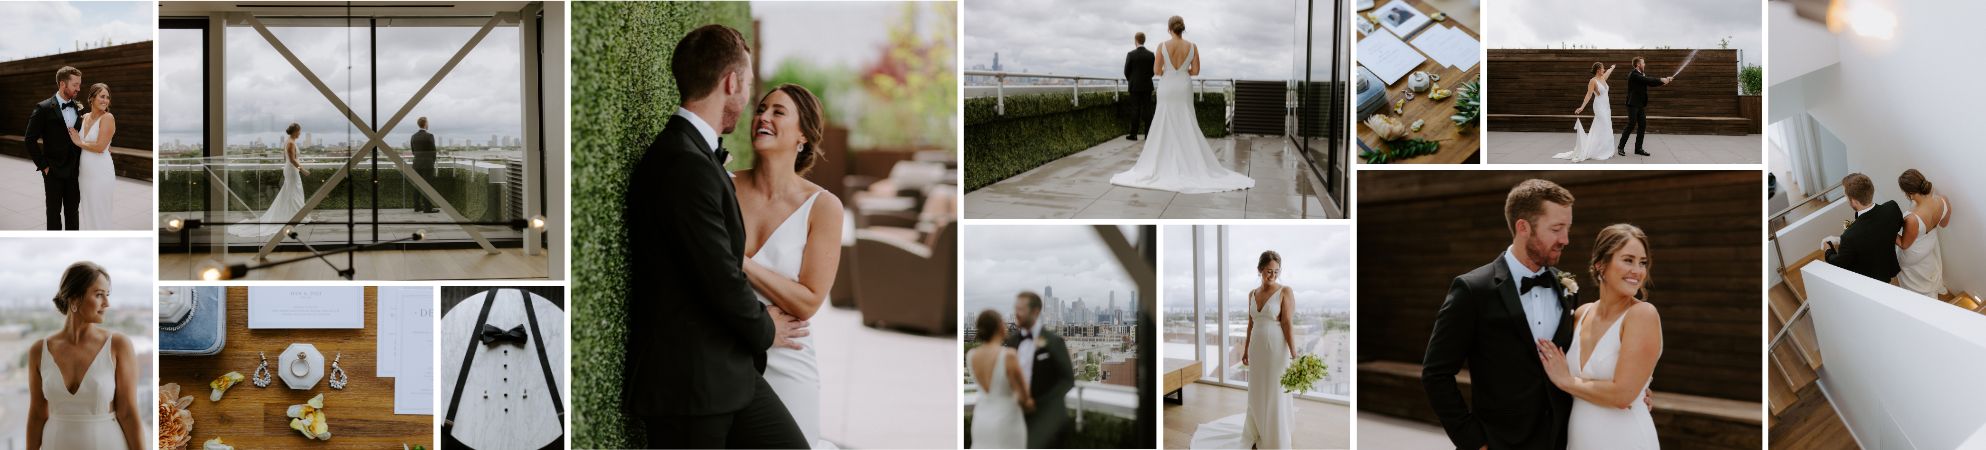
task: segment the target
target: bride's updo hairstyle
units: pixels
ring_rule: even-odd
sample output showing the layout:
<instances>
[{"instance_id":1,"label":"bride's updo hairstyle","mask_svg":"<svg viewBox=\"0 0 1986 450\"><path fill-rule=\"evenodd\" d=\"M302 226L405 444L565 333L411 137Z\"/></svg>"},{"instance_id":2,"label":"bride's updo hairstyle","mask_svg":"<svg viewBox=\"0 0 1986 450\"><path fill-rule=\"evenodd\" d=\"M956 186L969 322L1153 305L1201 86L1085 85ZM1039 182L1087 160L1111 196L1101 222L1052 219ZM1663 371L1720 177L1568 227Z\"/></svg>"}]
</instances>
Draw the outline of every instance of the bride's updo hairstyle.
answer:
<instances>
[{"instance_id":1,"label":"bride's updo hairstyle","mask_svg":"<svg viewBox=\"0 0 1986 450\"><path fill-rule=\"evenodd\" d=\"M1002 327L1002 319L1000 314L996 311L992 309L986 309L979 314L976 320L975 333L976 331L976 341L982 343L989 342L996 333L1004 335L1005 331Z\"/></svg>"},{"instance_id":2,"label":"bride's updo hairstyle","mask_svg":"<svg viewBox=\"0 0 1986 450\"><path fill-rule=\"evenodd\" d=\"M1185 29L1183 18L1175 15L1170 17L1168 20L1168 28L1173 34L1182 36Z\"/></svg>"},{"instance_id":3,"label":"bride's updo hairstyle","mask_svg":"<svg viewBox=\"0 0 1986 450\"><path fill-rule=\"evenodd\" d=\"M1265 270L1270 263L1274 263L1281 264L1282 259L1278 253L1272 250L1268 251L1265 251L1259 256L1257 268L1258 272Z\"/></svg>"},{"instance_id":4,"label":"bride's updo hairstyle","mask_svg":"<svg viewBox=\"0 0 1986 450\"><path fill-rule=\"evenodd\" d=\"M824 136L824 126L823 109L818 99L808 89L796 84L787 83L779 86L768 92L765 97L769 97L774 92L785 92L795 105L800 131L807 142L802 144L796 157L794 171L803 176L808 174L813 166L823 157L819 145Z\"/></svg>"},{"instance_id":5,"label":"bride's updo hairstyle","mask_svg":"<svg viewBox=\"0 0 1986 450\"><path fill-rule=\"evenodd\" d=\"M1898 183L1900 189L1906 194L1923 195L1929 195L1932 191L1933 183L1929 181L1917 169L1908 169L1899 176Z\"/></svg>"},{"instance_id":6,"label":"bride's updo hairstyle","mask_svg":"<svg viewBox=\"0 0 1986 450\"><path fill-rule=\"evenodd\" d=\"M110 276L101 266L88 261L79 261L68 266L60 280L58 290L53 300L58 312L65 314L69 313L73 300L86 296L99 277L108 281Z\"/></svg>"},{"instance_id":7,"label":"bride's updo hairstyle","mask_svg":"<svg viewBox=\"0 0 1986 450\"><path fill-rule=\"evenodd\" d=\"M299 123L293 122L287 126L285 130L286 135L293 137L297 137L298 133L299 133L301 128Z\"/></svg>"},{"instance_id":8,"label":"bride's updo hairstyle","mask_svg":"<svg viewBox=\"0 0 1986 450\"><path fill-rule=\"evenodd\" d=\"M1594 75L1598 75L1604 67L1603 63L1595 61L1592 65L1592 70L1589 72Z\"/></svg>"},{"instance_id":9,"label":"bride's updo hairstyle","mask_svg":"<svg viewBox=\"0 0 1986 450\"><path fill-rule=\"evenodd\" d=\"M1640 242L1644 247L1644 252L1648 253L1651 270L1653 260L1651 246L1643 230L1631 224L1621 223L1605 227L1599 232L1594 244L1592 257L1589 267L1596 286L1604 284L1600 270L1609 261L1629 242ZM1652 279L1652 269L1650 274L1645 274L1635 297L1644 301L1648 300L1648 287Z\"/></svg>"},{"instance_id":10,"label":"bride's updo hairstyle","mask_svg":"<svg viewBox=\"0 0 1986 450\"><path fill-rule=\"evenodd\" d=\"M84 112L93 112L94 102L100 94L108 92L109 89L106 83L96 83L89 86L84 96L83 109Z\"/></svg>"}]
</instances>

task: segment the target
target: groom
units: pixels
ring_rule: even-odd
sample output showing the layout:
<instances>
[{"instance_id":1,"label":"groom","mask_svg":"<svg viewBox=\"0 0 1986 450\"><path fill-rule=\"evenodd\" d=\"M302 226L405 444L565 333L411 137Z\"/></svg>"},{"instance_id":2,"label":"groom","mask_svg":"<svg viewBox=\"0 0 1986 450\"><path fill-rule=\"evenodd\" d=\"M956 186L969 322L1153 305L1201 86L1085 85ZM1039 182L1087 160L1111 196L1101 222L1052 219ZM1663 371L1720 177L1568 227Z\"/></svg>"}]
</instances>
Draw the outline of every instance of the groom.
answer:
<instances>
[{"instance_id":1,"label":"groom","mask_svg":"<svg viewBox=\"0 0 1986 450\"><path fill-rule=\"evenodd\" d=\"M1138 31L1134 37L1137 47L1127 54L1124 73L1129 85L1129 103L1130 118L1128 122L1130 127L1128 140L1136 141L1141 128L1148 128L1149 124L1147 112L1152 102L1155 55L1144 47L1146 37L1144 33Z\"/></svg>"},{"instance_id":2,"label":"groom","mask_svg":"<svg viewBox=\"0 0 1986 450\"><path fill-rule=\"evenodd\" d=\"M677 45L669 64L681 96L681 107L647 148L631 174L624 209L631 279L637 280L628 291L630 331L626 344L625 403L633 414L645 422L650 446L658 448L806 448L810 446L785 406L762 377L769 346L799 347L787 339L807 335L805 323L760 305L742 270L745 231L732 185L721 164L727 154L720 146L720 135L732 132L752 94L753 73L748 46L738 31L719 25L708 25L689 32Z\"/></svg>"},{"instance_id":3,"label":"groom","mask_svg":"<svg viewBox=\"0 0 1986 450\"><path fill-rule=\"evenodd\" d=\"M1646 107L1648 103L1647 88L1662 86L1672 81L1673 77L1654 78L1645 75L1645 58L1638 56L1632 59L1634 68L1629 75L1629 92L1627 104L1629 113L1627 125L1623 130L1617 148L1617 155L1625 156L1625 147L1629 134L1633 133L1635 137L1635 154L1643 156L1653 156L1642 149L1646 126Z\"/></svg>"},{"instance_id":4,"label":"groom","mask_svg":"<svg viewBox=\"0 0 1986 450\"><path fill-rule=\"evenodd\" d=\"M1848 204L1855 212L1854 221L1839 235L1823 239L1824 257L1828 263L1888 284L1901 270L1896 253L1895 238L1904 226L1903 217L1899 206L1894 200L1875 205L1873 198L1875 188L1871 179L1862 173L1852 173L1843 178L1842 183Z\"/></svg>"},{"instance_id":5,"label":"groom","mask_svg":"<svg viewBox=\"0 0 1986 450\"><path fill-rule=\"evenodd\" d=\"M1507 194L1504 218L1513 238L1507 250L1493 261L1455 278L1437 315L1424 357L1422 379L1428 398L1450 440L1460 449L1564 449L1572 398L1549 381L1538 356L1536 340L1549 339L1563 349L1571 342L1575 320L1570 315L1576 301L1559 282L1560 272L1554 267L1567 243L1574 199L1570 192L1549 180L1532 179L1520 183ZM1466 401L1455 378L1466 362L1473 381L1473 398Z\"/></svg>"},{"instance_id":6,"label":"groom","mask_svg":"<svg viewBox=\"0 0 1986 450\"><path fill-rule=\"evenodd\" d=\"M1033 412L1026 414L1028 448L1064 448L1069 419L1065 403L1066 394L1073 388L1073 368L1065 342L1058 334L1048 330L1038 321L1043 305L1041 297L1034 292L1021 292L1016 298L1014 313L1018 330L1010 335L1006 341L1007 345L1015 348L1020 357L1021 371L1031 392L1036 407Z\"/></svg>"},{"instance_id":7,"label":"groom","mask_svg":"<svg viewBox=\"0 0 1986 450\"><path fill-rule=\"evenodd\" d=\"M77 97L81 84L81 72L76 68L65 66L56 71L57 91L54 96L37 104L30 115L28 127L24 134L25 146L42 177L45 197L46 230L79 230L79 175L78 166L81 152L69 135L69 130L79 130L79 113L81 105Z\"/></svg>"}]
</instances>

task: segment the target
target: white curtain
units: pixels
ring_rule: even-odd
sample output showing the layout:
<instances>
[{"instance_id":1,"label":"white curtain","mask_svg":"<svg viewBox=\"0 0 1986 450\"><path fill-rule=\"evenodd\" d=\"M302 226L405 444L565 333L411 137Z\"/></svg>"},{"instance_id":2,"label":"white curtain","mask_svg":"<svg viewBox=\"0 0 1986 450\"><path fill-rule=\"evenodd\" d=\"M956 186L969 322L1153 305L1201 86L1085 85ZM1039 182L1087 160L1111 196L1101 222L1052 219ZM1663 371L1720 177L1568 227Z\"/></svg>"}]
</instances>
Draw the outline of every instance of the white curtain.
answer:
<instances>
[{"instance_id":1,"label":"white curtain","mask_svg":"<svg viewBox=\"0 0 1986 450\"><path fill-rule=\"evenodd\" d=\"M1793 182L1800 187L1802 196L1814 196L1831 185L1823 177L1822 149L1815 134L1812 119L1804 112L1793 117L1769 124L1768 129L1769 135L1774 144L1786 151L1790 157L1791 170L1794 178Z\"/></svg>"}]
</instances>

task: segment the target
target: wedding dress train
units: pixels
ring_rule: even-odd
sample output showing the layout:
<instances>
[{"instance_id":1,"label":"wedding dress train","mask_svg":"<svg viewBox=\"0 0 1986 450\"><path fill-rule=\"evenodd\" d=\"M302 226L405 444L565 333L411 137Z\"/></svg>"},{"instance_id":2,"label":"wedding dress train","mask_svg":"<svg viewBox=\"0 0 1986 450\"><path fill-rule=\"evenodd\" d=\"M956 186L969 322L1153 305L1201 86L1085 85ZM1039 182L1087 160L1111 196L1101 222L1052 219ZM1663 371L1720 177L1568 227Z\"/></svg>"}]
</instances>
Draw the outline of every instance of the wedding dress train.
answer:
<instances>
[{"instance_id":1,"label":"wedding dress train","mask_svg":"<svg viewBox=\"0 0 1986 450\"><path fill-rule=\"evenodd\" d=\"M126 450L124 435L111 409L111 401L116 389L114 374L116 367L110 352L111 342L107 339L86 368L79 385L73 392L67 388L61 371L44 341L40 366L41 390L47 402L48 418L42 429L42 448L88 450ZM101 365L104 370L97 370Z\"/></svg>"},{"instance_id":2,"label":"wedding dress train","mask_svg":"<svg viewBox=\"0 0 1986 450\"><path fill-rule=\"evenodd\" d=\"M1197 47L1193 47L1180 66L1173 64L1162 47L1159 52L1162 64L1169 68L1155 84L1156 107L1142 151L1132 169L1112 176L1111 183L1122 186L1190 193L1209 193L1253 188L1255 179L1223 167L1202 132L1194 109L1189 70Z\"/></svg>"},{"instance_id":3,"label":"wedding dress train","mask_svg":"<svg viewBox=\"0 0 1986 450\"><path fill-rule=\"evenodd\" d=\"M1569 159L1576 163L1585 160L1606 160L1615 155L1609 94L1610 86L1603 82L1598 84L1596 94L1592 101L1593 117L1590 129L1582 128L1579 121L1575 118L1575 146L1571 151L1555 154L1552 158Z\"/></svg>"},{"instance_id":4,"label":"wedding dress train","mask_svg":"<svg viewBox=\"0 0 1986 450\"><path fill-rule=\"evenodd\" d=\"M833 444L822 438L820 433L821 385L813 337L799 337L791 340L805 347L800 350L776 347L767 351L767 364L763 377L776 393L807 439L817 449L834 448ZM797 279L801 268L809 231L808 217L821 193L817 192L774 229L751 259L789 279ZM772 301L762 293L754 290L762 305L772 305Z\"/></svg>"},{"instance_id":5,"label":"wedding dress train","mask_svg":"<svg viewBox=\"0 0 1986 450\"><path fill-rule=\"evenodd\" d=\"M1027 447L1026 421L1016 393L1007 377L1006 358L1002 355L995 357L991 380L978 379L976 371L973 376L982 391L974 409L971 428L972 449L1018 449Z\"/></svg>"},{"instance_id":6,"label":"wedding dress train","mask_svg":"<svg viewBox=\"0 0 1986 450\"><path fill-rule=\"evenodd\" d=\"M231 227L231 233L237 236L254 237L268 236L279 232L285 227L280 224L289 221L304 206L304 198L300 175L297 168L290 163L286 156L282 163L282 183L278 193L268 208L261 216L253 221L265 224ZM284 143L285 152L294 145L293 141L286 137Z\"/></svg>"},{"instance_id":7,"label":"wedding dress train","mask_svg":"<svg viewBox=\"0 0 1986 450\"><path fill-rule=\"evenodd\" d=\"M80 230L106 230L114 228L111 218L113 214L112 199L115 187L115 170L113 160L107 145L104 152L80 151L78 166L79 204L78 217ZM97 141L102 122L102 117L93 122L83 136L84 141L93 144Z\"/></svg>"},{"instance_id":8,"label":"wedding dress train","mask_svg":"<svg viewBox=\"0 0 1986 450\"><path fill-rule=\"evenodd\" d=\"M1195 430L1189 447L1197 449L1287 449L1292 447L1291 436L1293 427L1291 395L1283 392L1280 381L1291 361L1278 318L1281 314L1280 290L1269 297L1266 304L1258 308L1251 305L1250 316L1254 322L1248 344L1248 405L1245 414L1230 416L1202 425Z\"/></svg>"},{"instance_id":9,"label":"wedding dress train","mask_svg":"<svg viewBox=\"0 0 1986 450\"><path fill-rule=\"evenodd\" d=\"M1592 403L1575 397L1568 424L1567 448L1572 450L1587 449L1658 449L1660 445L1648 405L1641 401L1633 401L1628 409L1613 408ZM1594 380L1613 380L1621 349L1621 322L1626 321L1623 313L1604 333L1592 349L1581 348L1584 324L1583 319L1575 329L1573 345L1567 355L1567 364L1573 377ZM1591 355L1582 368L1580 361L1588 351ZM1645 397L1648 388L1644 384L1641 397Z\"/></svg>"},{"instance_id":10,"label":"wedding dress train","mask_svg":"<svg viewBox=\"0 0 1986 450\"><path fill-rule=\"evenodd\" d=\"M1898 258L1901 270L1898 275L1898 284L1906 289L1934 298L1949 292L1943 281L1942 251L1939 244L1938 229L1929 228L1929 223L1935 223L1944 219L1928 222L1922 217L1914 214L1910 214L1905 218L1916 221L1920 233L1909 249L1898 249ZM1950 211L1947 201L1944 210L1945 216L1949 217Z\"/></svg>"}]
</instances>

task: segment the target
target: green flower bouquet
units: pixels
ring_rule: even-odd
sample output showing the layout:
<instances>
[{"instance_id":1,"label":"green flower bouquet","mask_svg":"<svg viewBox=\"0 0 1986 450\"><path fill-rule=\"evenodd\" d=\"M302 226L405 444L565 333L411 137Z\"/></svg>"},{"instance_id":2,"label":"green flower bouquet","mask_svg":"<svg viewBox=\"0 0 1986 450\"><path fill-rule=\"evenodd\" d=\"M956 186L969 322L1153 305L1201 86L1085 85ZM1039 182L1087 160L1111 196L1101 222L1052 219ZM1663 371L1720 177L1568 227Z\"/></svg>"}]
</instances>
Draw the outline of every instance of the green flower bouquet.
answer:
<instances>
[{"instance_id":1,"label":"green flower bouquet","mask_svg":"<svg viewBox=\"0 0 1986 450\"><path fill-rule=\"evenodd\" d=\"M1293 360L1287 370L1283 373L1280 383L1287 393L1297 393L1311 390L1314 384L1328 374L1327 366L1317 357L1311 354L1304 354Z\"/></svg>"}]
</instances>

